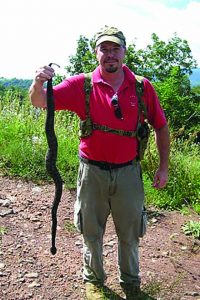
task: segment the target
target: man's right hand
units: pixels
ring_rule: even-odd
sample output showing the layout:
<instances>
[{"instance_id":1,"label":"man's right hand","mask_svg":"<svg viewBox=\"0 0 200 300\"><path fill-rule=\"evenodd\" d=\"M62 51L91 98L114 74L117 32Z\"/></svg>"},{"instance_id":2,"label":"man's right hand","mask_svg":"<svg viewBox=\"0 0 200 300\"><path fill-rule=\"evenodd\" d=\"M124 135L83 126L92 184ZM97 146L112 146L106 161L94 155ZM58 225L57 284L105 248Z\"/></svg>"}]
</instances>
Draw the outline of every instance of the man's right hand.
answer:
<instances>
[{"instance_id":1,"label":"man's right hand","mask_svg":"<svg viewBox=\"0 0 200 300\"><path fill-rule=\"evenodd\" d=\"M29 92L29 96L31 101L33 105L37 107L46 108L46 93L43 86L45 82L52 78L55 74L54 70L52 67L48 66L43 66L37 70L31 86L30 87Z\"/></svg>"},{"instance_id":2,"label":"man's right hand","mask_svg":"<svg viewBox=\"0 0 200 300\"><path fill-rule=\"evenodd\" d=\"M53 68L49 66L44 66L40 68L36 71L35 82L38 83L39 83L43 85L44 83L45 82L50 79L55 75L55 72Z\"/></svg>"}]
</instances>

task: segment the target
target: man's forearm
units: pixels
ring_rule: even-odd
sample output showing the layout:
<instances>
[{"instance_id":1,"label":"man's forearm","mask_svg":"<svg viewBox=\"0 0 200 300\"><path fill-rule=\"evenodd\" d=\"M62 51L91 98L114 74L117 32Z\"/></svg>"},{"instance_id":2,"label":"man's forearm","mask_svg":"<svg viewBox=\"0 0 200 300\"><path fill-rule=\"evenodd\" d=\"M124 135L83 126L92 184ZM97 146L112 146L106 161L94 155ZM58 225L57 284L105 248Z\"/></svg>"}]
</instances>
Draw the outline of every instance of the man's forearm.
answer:
<instances>
[{"instance_id":1,"label":"man's forearm","mask_svg":"<svg viewBox=\"0 0 200 300\"><path fill-rule=\"evenodd\" d=\"M37 107L45 108L46 106L46 94L44 88L43 89L43 84L41 84L35 81L34 80L29 90L29 93L30 99L33 105Z\"/></svg>"},{"instance_id":2,"label":"man's forearm","mask_svg":"<svg viewBox=\"0 0 200 300\"><path fill-rule=\"evenodd\" d=\"M159 155L160 161L160 169L164 170L168 170L169 159L170 143L170 139L169 130L167 125L165 125L165 126L157 130L155 130L156 142Z\"/></svg>"}]
</instances>

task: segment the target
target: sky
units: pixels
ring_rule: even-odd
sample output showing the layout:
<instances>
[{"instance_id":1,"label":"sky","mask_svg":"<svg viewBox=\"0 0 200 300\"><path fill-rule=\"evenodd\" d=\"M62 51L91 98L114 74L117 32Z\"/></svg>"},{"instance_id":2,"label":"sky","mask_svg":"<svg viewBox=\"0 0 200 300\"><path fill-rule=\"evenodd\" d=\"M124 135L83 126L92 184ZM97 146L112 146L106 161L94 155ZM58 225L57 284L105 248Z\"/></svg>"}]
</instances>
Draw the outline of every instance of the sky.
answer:
<instances>
[{"instance_id":1,"label":"sky","mask_svg":"<svg viewBox=\"0 0 200 300\"><path fill-rule=\"evenodd\" d=\"M200 0L103 0L99 1L91 0L74 0L70 1L64 0L2 0L0 7L0 26L1 30L0 63L0 77L10 78L29 79L34 78L37 69L52 62L59 64L61 68L56 70L58 74L64 74L64 67L67 65L69 56L75 54L78 38L82 35L90 39L105 25L114 26L122 30L127 40L127 44L135 43L137 48L144 49L151 41L151 37L152 33L156 33L160 39L166 42L173 37L175 31L179 37L188 41L193 56L197 61L200 68Z\"/></svg>"}]
</instances>

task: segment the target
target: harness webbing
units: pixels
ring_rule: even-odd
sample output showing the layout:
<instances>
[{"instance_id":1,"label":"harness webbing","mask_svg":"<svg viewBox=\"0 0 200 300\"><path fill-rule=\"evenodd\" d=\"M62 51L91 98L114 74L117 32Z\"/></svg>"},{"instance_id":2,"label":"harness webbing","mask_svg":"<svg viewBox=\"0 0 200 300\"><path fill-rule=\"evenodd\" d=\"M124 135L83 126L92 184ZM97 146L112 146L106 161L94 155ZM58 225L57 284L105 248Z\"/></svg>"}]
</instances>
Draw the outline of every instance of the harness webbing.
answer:
<instances>
[{"instance_id":1,"label":"harness webbing","mask_svg":"<svg viewBox=\"0 0 200 300\"><path fill-rule=\"evenodd\" d=\"M136 137L137 133L137 129L136 131L128 131L117 129L111 128L105 125L97 124L92 122L90 115L90 93L92 89L92 73L85 73L84 89L86 97L86 117L85 124L90 124L88 125L92 127L91 130L102 130L102 131L111 133L123 136L132 137ZM138 124L141 123L141 115L143 114L146 120L147 116L147 109L142 98L143 93L144 95L144 90L143 77L141 76L135 75L136 81L136 92L138 100ZM81 137L84 137L83 133Z\"/></svg>"},{"instance_id":2,"label":"harness webbing","mask_svg":"<svg viewBox=\"0 0 200 300\"><path fill-rule=\"evenodd\" d=\"M90 94L92 87L92 73L88 73L84 74L85 76L84 85L84 89L86 97L86 118L90 117L90 107L89 103L90 99Z\"/></svg>"},{"instance_id":3,"label":"harness webbing","mask_svg":"<svg viewBox=\"0 0 200 300\"><path fill-rule=\"evenodd\" d=\"M102 131L111 133L121 135L121 136L134 137L136 136L136 131L125 131L123 130L110 128L104 125L101 125L93 123L93 129L96 130L102 130Z\"/></svg>"},{"instance_id":4,"label":"harness webbing","mask_svg":"<svg viewBox=\"0 0 200 300\"><path fill-rule=\"evenodd\" d=\"M135 75L136 81L136 92L138 100L138 106L139 116L141 116L141 111L144 115L145 119L147 119L147 108L144 102L141 97L144 93L144 88L143 77L138 75Z\"/></svg>"}]
</instances>

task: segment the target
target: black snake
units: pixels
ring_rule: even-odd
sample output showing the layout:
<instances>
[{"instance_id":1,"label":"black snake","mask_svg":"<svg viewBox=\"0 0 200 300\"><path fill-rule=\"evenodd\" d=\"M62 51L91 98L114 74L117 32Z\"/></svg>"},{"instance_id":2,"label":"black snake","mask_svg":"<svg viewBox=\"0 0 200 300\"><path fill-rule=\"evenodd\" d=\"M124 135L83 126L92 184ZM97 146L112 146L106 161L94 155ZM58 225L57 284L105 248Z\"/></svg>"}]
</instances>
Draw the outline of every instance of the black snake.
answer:
<instances>
[{"instance_id":1,"label":"black snake","mask_svg":"<svg viewBox=\"0 0 200 300\"><path fill-rule=\"evenodd\" d=\"M47 112L45 125L45 129L48 146L48 149L46 155L46 167L47 171L52 178L55 184L55 194L53 202L51 211L52 223L51 233L52 237L52 243L51 248L50 250L53 255L55 255L57 251L55 244L57 224L57 210L61 199L63 186L62 181L62 179L58 170L56 166L57 155L57 151L58 145L56 136L54 128L54 114L55 114L53 93L52 78L48 80L47 85ZM50 66L53 64L51 63L48 65Z\"/></svg>"}]
</instances>

